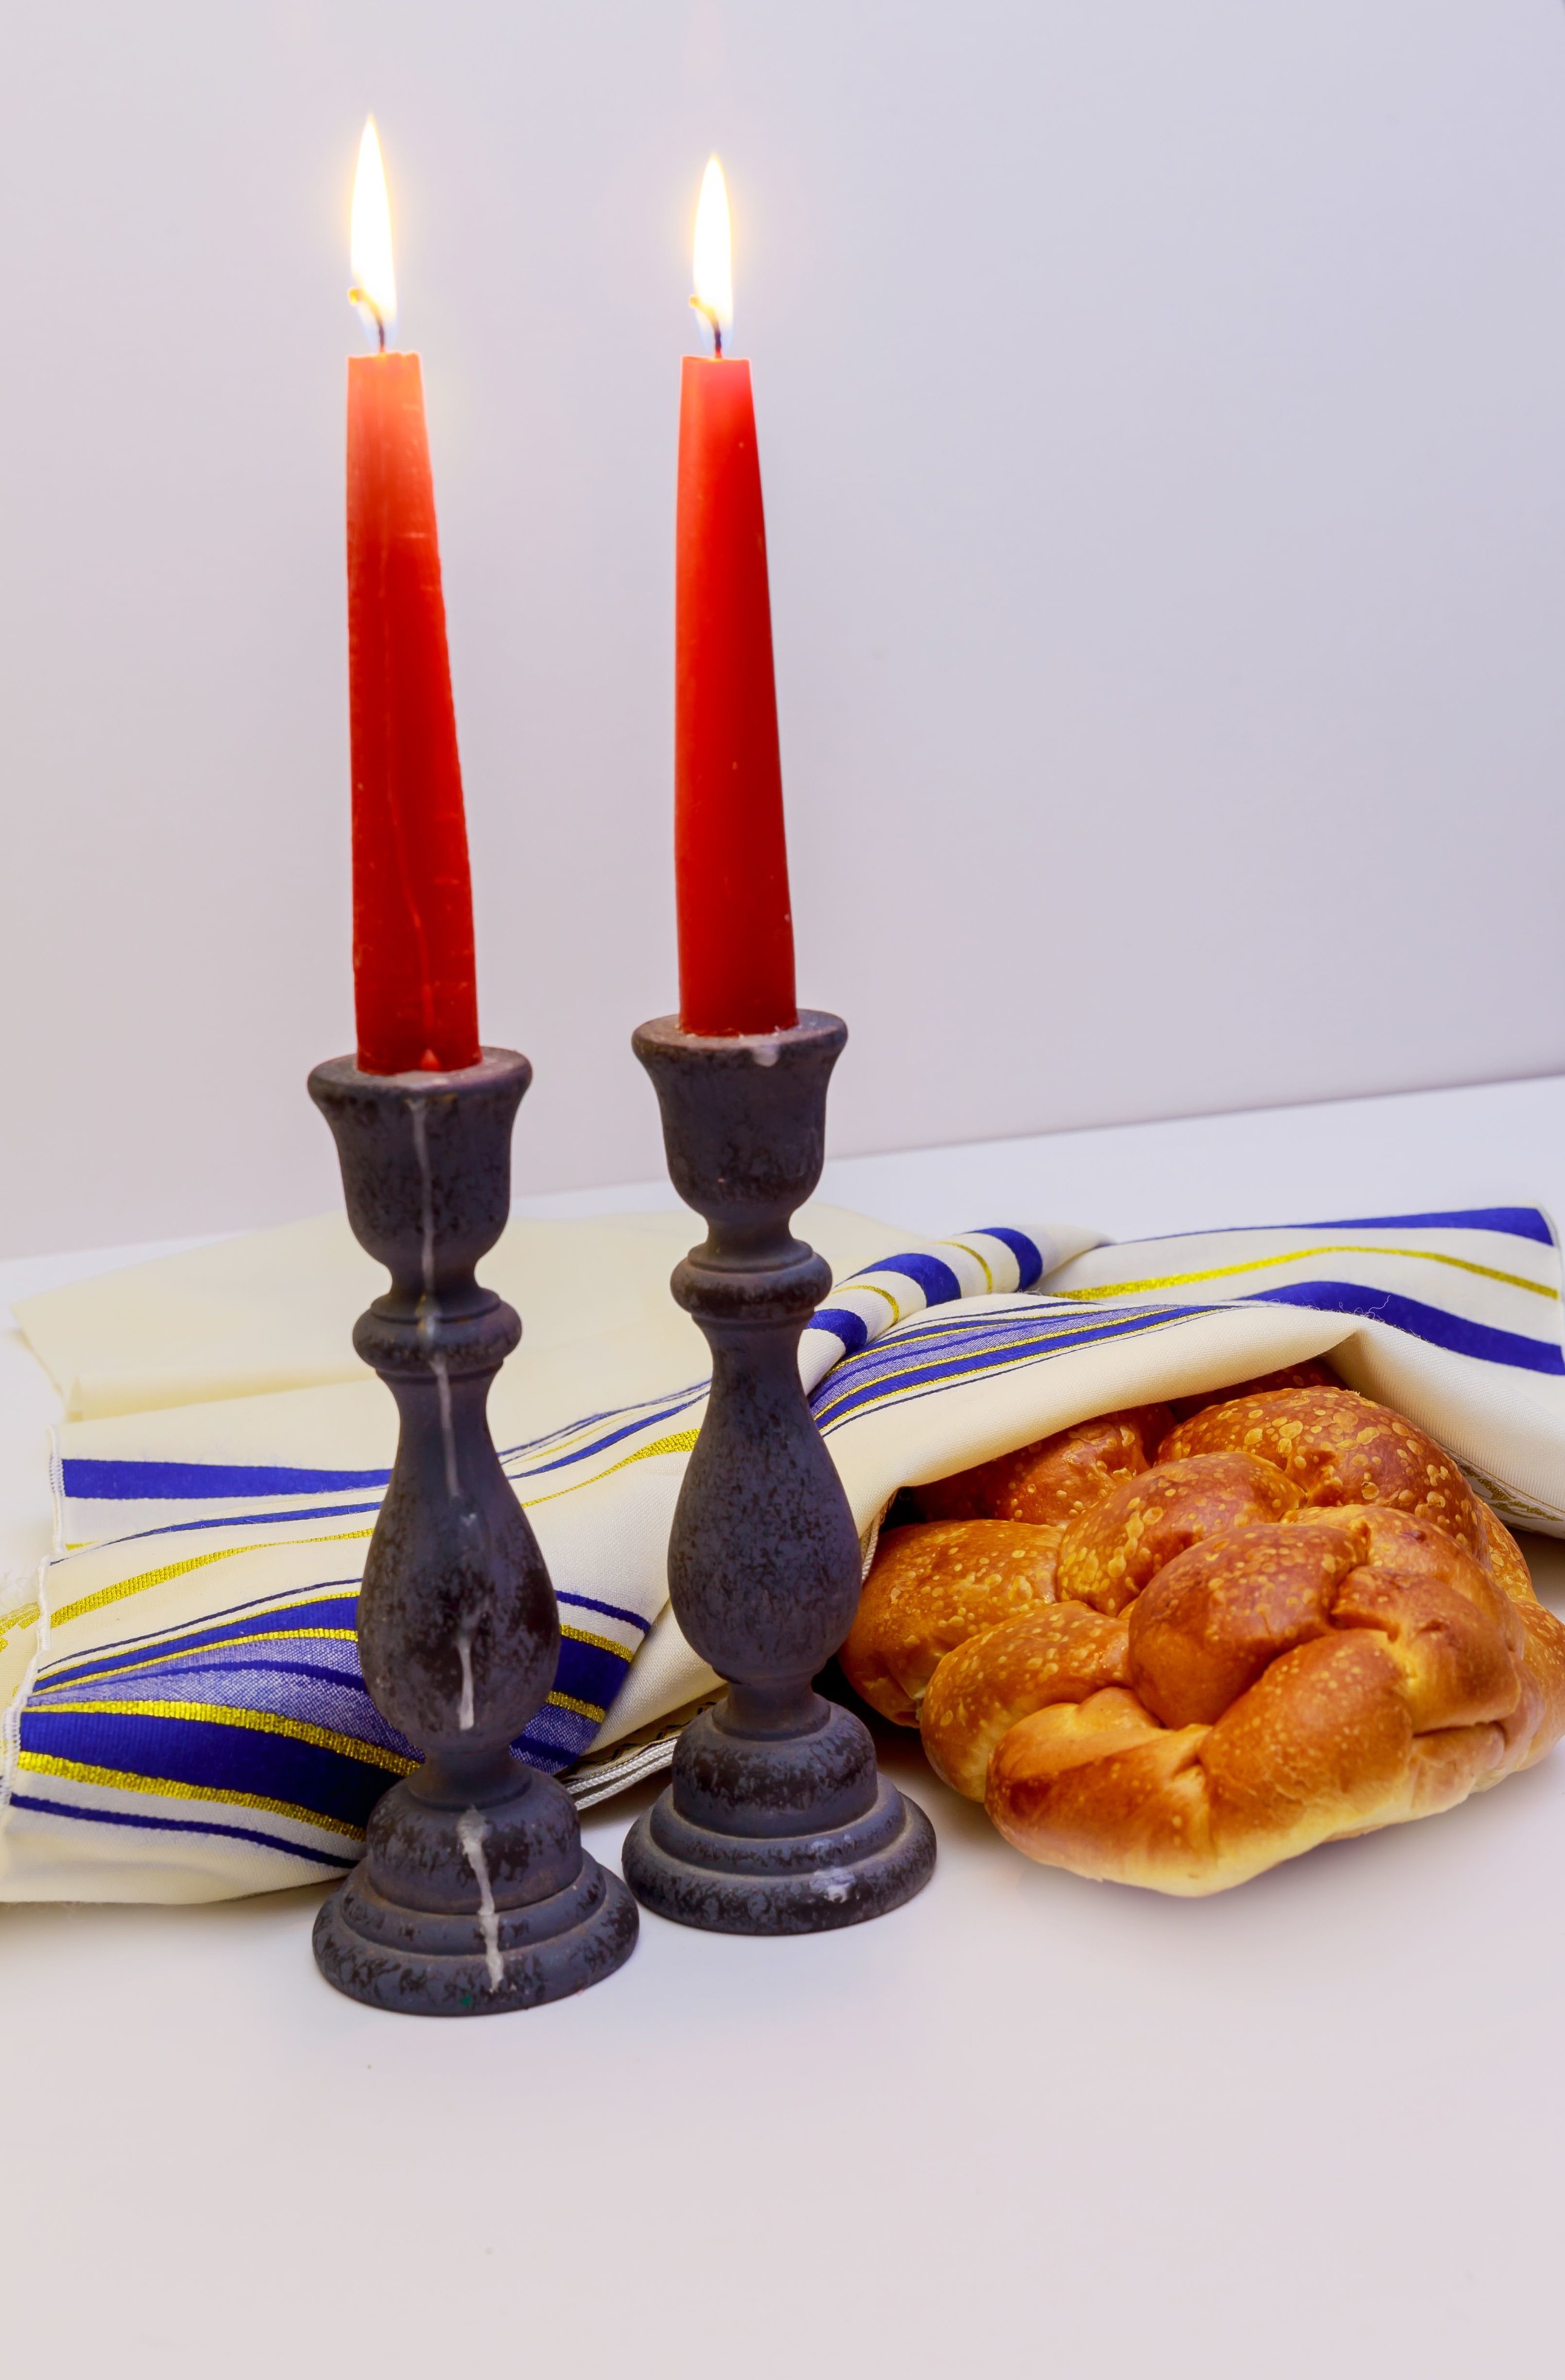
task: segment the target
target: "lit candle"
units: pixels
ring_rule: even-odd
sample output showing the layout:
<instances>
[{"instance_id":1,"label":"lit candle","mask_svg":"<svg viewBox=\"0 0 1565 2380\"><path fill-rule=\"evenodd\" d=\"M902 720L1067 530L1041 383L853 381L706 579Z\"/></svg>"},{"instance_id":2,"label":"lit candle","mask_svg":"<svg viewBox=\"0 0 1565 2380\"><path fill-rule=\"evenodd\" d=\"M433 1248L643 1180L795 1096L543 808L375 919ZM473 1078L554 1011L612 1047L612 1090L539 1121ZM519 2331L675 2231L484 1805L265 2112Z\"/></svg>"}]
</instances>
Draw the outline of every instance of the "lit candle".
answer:
<instances>
[{"instance_id":1,"label":"lit candle","mask_svg":"<svg viewBox=\"0 0 1565 2380\"><path fill-rule=\"evenodd\" d=\"M363 134L353 200L351 246L355 300L376 337L376 351L348 361L347 528L354 926L353 949L358 1065L371 1074L464 1068L479 1060L470 879L419 357L385 347L396 310L388 199L373 120Z\"/></svg>"},{"instance_id":2,"label":"lit candle","mask_svg":"<svg viewBox=\"0 0 1565 2380\"><path fill-rule=\"evenodd\" d=\"M796 1023L794 953L782 804L764 523L749 364L724 351L733 319L730 221L722 174L715 157L707 167L696 222L694 305L711 329L713 356L685 358L683 369L677 504L675 842L681 1022L692 1033L719 1036L770 1032Z\"/></svg>"}]
</instances>

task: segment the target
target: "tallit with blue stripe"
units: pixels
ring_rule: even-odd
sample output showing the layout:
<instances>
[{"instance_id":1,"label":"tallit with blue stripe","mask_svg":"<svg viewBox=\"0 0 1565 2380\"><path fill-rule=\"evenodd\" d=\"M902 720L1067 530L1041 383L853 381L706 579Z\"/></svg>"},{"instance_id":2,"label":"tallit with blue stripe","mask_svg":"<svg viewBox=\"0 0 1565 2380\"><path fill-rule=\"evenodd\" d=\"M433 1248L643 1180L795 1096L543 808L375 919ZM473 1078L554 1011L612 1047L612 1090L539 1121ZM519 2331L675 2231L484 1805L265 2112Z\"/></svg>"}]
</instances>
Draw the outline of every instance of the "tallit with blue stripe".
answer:
<instances>
[{"instance_id":1,"label":"tallit with blue stripe","mask_svg":"<svg viewBox=\"0 0 1565 2380\"><path fill-rule=\"evenodd\" d=\"M0 1738L0 1897L197 1900L288 1885L352 1864L370 1807L418 1755L379 1718L363 1689L353 1631L358 1582L392 1455L390 1402L373 1381L227 1399L65 1425L55 1451L60 1546L30 1603L0 1617L19 1676ZM906 1244L841 1276L801 1342L802 1376L867 1543L896 1488L981 1461L1102 1410L1221 1386L1323 1354L1347 1381L1415 1418L1455 1454L1474 1484L1511 1522L1565 1536L1565 1376L1559 1248L1541 1208L1516 1206L1229 1230L1108 1246L1087 1232L991 1223L937 1243ZM658 1320L564 1345L496 1390L493 1413L503 1465L538 1531L559 1596L564 1641L553 1692L516 1750L554 1772L710 1681L681 1643L666 1608L664 1552L674 1497L705 1407L706 1378ZM530 1420L570 1382L579 1402L549 1427L505 1431L509 1413ZM649 1242L649 1279L666 1277L666 1249ZM649 1394L658 1364L685 1366Z\"/></svg>"}]
</instances>

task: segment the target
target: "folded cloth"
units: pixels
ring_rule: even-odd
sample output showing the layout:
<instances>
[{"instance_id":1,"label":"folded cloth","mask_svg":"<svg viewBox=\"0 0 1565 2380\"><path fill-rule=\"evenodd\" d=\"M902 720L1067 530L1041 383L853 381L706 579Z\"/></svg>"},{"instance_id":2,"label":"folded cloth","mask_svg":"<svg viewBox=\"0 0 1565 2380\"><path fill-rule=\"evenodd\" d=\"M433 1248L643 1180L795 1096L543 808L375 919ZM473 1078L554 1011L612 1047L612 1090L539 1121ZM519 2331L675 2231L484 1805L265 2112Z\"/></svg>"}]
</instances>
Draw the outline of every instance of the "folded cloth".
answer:
<instances>
[{"instance_id":1,"label":"folded cloth","mask_svg":"<svg viewBox=\"0 0 1565 2380\"><path fill-rule=\"evenodd\" d=\"M372 1802L417 1757L367 1700L352 1631L358 1576L394 1445L394 1411L376 1380L281 1387L288 1354L276 1329L298 1230L233 1244L226 1273L214 1248L27 1303L18 1318L76 1402L103 1415L64 1424L55 1451L59 1545L30 1609L0 1619L12 1679L0 1758L0 1898L209 1899L287 1885L348 1866ZM1214 1389L1326 1354L1347 1382L1401 1409L1442 1441L1506 1518L1565 1536L1565 1379L1559 1251L1547 1216L1521 1207L1217 1232L1108 1247L1091 1231L991 1226L940 1243L900 1242L864 1218L807 1209L801 1226L832 1262L835 1285L800 1345L803 1377L867 1547L897 1488L983 1461L1102 1410ZM646 1772L648 1724L714 1686L666 1609L668 1524L708 1388L704 1342L667 1297L667 1266L691 1232L675 1215L588 1225L513 1223L485 1274L538 1319L491 1399L496 1444L540 1537L560 1599L565 1638L555 1689L516 1750L549 1771L626 1744L625 1773ZM313 1293L351 1313L370 1288L348 1243L341 1270L321 1248ZM203 1402L159 1403L170 1379L203 1383ZM318 1384L323 1342L315 1334L300 1366Z\"/></svg>"}]
</instances>

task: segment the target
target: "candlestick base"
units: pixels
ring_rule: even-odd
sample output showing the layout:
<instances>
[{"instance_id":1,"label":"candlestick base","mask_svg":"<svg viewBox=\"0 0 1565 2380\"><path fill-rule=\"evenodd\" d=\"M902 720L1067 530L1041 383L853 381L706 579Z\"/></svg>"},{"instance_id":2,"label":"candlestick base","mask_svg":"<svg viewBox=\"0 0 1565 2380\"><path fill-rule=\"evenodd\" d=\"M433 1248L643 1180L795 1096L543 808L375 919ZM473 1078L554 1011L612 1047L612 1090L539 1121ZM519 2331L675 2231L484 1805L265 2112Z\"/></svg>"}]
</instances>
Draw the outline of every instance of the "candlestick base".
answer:
<instances>
[{"instance_id":1,"label":"candlestick base","mask_svg":"<svg viewBox=\"0 0 1565 2380\"><path fill-rule=\"evenodd\" d=\"M831 1287L830 1269L788 1227L821 1171L827 1078L847 1035L839 1018L805 1011L795 1026L764 1035L710 1038L688 1034L671 1017L641 1026L633 1044L660 1097L671 1177L681 1196L707 1219L710 1236L674 1271L673 1293L702 1328L714 1354L710 1398L676 1506L669 1550L670 1599L686 1639L730 1684L724 1702L694 1720L678 1741L671 1787L631 1831L623 1852L626 1880L645 1906L677 1922L727 1933L789 1934L840 1928L886 1912L915 1896L932 1874L936 1841L926 1815L877 1774L873 1742L860 1720L815 1694L810 1682L848 1633L860 1594L860 1548L851 1509L799 1380L800 1330Z\"/></svg>"},{"instance_id":2,"label":"candlestick base","mask_svg":"<svg viewBox=\"0 0 1565 2380\"><path fill-rule=\"evenodd\" d=\"M510 1799L496 1805L433 1808L403 1782L379 1803L368 1828L367 1856L322 1904L314 1927L313 1947L320 1970L337 1989L367 2004L430 2016L467 2016L535 2007L590 1987L627 1959L637 1936L637 1908L624 1884L581 1849L575 1807L554 1781L513 1763L519 1782Z\"/></svg>"},{"instance_id":3,"label":"candlestick base","mask_svg":"<svg viewBox=\"0 0 1565 2380\"><path fill-rule=\"evenodd\" d=\"M626 1879L644 1906L673 1921L711 1930L766 1935L816 1932L855 1925L897 1908L919 1891L933 1871L936 1844L928 1816L878 1774L872 1741L860 1720L814 1694L815 1712L801 1712L802 1731L768 1742L737 1729L731 1700L693 1720L676 1748L673 1784L630 1830L623 1852Z\"/></svg>"}]
</instances>

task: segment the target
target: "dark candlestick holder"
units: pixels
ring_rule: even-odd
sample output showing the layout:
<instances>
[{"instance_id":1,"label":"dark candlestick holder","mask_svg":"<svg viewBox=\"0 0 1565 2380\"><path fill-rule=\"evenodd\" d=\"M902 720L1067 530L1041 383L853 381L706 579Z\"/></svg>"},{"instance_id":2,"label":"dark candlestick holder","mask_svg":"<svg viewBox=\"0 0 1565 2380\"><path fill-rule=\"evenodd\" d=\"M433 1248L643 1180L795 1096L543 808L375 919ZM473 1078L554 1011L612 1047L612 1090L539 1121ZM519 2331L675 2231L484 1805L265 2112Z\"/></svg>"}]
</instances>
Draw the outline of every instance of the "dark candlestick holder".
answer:
<instances>
[{"instance_id":1,"label":"dark candlestick holder","mask_svg":"<svg viewBox=\"0 0 1565 2380\"><path fill-rule=\"evenodd\" d=\"M685 1925L737 1934L792 1934L838 1928L881 1914L910 1900L930 1877L936 1849L928 1818L878 1774L872 1740L860 1719L815 1693L811 1682L849 1632L861 1586L860 1548L850 1508L799 1381L800 1332L831 1285L829 1269L788 1227L822 1170L827 1080L847 1037L840 1018L807 1011L792 1029L720 1038L689 1035L671 1017L641 1026L632 1044L659 1095L671 1181L708 1222L709 1237L675 1269L672 1292L706 1334L714 1360L710 1402L675 1510L668 1558L671 1603L685 1638L728 1683L727 1697L687 1726L675 1747L672 1784L626 1837L625 1879L646 1907Z\"/></svg>"},{"instance_id":2,"label":"dark candlestick holder","mask_svg":"<svg viewBox=\"0 0 1565 2380\"><path fill-rule=\"evenodd\" d=\"M422 1766L382 1796L369 1820L365 1857L321 1907L313 1936L318 1966L336 1988L368 2004L427 2015L477 2015L538 2005L586 1988L618 1968L635 1946L638 1914L624 1885L583 1851L576 1811L562 1787L516 1758L511 1745L546 1699L561 1646L556 1602L533 1532L497 1459L485 1411L491 1382L522 1334L516 1312L475 1281L475 1265L496 1243L508 1216L512 1123L532 1072L525 1056L486 1048L478 1065L445 1074L365 1075L346 1057L316 1067L308 1087L336 1138L350 1224L360 1244L391 1271L392 1286L357 1322L354 1347L392 1390L401 1419L396 1460L370 1543L358 1604L358 1635L366 1688L380 1713L425 1755Z\"/></svg>"}]
</instances>

